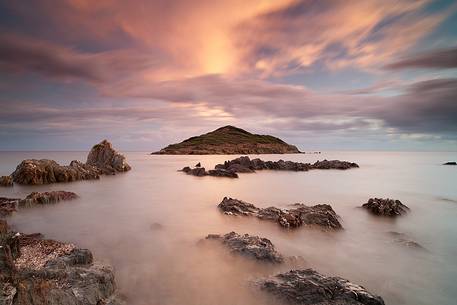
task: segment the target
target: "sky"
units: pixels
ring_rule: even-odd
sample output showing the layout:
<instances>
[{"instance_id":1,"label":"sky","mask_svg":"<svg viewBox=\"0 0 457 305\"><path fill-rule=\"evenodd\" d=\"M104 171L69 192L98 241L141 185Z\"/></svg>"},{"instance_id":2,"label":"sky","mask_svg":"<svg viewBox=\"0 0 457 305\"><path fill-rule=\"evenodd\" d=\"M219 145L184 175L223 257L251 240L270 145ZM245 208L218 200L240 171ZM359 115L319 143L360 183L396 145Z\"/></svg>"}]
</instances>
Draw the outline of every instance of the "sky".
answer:
<instances>
[{"instance_id":1,"label":"sky","mask_svg":"<svg viewBox=\"0 0 457 305\"><path fill-rule=\"evenodd\" d=\"M0 0L0 150L86 150L106 137L122 150L139 151L155 151L169 144L228 125L233 125L255 133L275 135L305 151L332 150L457 151L457 2L452 0L360 0L192 0L131 0L24 0L18 1Z\"/></svg>"}]
</instances>

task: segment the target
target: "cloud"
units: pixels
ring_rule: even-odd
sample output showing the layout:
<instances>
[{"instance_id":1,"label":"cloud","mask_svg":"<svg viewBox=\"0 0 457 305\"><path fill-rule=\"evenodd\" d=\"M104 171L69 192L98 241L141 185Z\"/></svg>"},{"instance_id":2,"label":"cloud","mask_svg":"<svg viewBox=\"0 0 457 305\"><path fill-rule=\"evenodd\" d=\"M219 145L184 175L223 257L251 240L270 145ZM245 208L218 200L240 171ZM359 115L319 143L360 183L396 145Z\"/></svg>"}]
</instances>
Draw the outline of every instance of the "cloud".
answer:
<instances>
[{"instance_id":1,"label":"cloud","mask_svg":"<svg viewBox=\"0 0 457 305\"><path fill-rule=\"evenodd\" d=\"M420 68L425 69L446 69L457 68L457 47L446 49L434 50L427 52L422 53L407 57L403 59L392 63L386 66L386 69L396 70Z\"/></svg>"}]
</instances>

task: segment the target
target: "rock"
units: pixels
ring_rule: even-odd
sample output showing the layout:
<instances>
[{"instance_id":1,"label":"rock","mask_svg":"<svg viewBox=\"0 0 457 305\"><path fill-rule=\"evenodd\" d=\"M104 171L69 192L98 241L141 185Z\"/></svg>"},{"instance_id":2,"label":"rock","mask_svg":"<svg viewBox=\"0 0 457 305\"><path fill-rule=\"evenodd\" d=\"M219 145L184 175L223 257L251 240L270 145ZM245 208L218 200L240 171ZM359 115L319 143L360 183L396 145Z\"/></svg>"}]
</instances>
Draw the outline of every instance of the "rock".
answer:
<instances>
[{"instance_id":1,"label":"rock","mask_svg":"<svg viewBox=\"0 0 457 305\"><path fill-rule=\"evenodd\" d=\"M457 162L447 162L442 165L457 165Z\"/></svg>"},{"instance_id":2,"label":"rock","mask_svg":"<svg viewBox=\"0 0 457 305\"><path fill-rule=\"evenodd\" d=\"M201 163L199 162L194 166L197 167L201 167Z\"/></svg>"},{"instance_id":3,"label":"rock","mask_svg":"<svg viewBox=\"0 0 457 305\"><path fill-rule=\"evenodd\" d=\"M235 178L238 178L238 176L235 172L231 170L219 169L215 169L214 170L210 170L206 173L210 176L221 177Z\"/></svg>"},{"instance_id":4,"label":"rock","mask_svg":"<svg viewBox=\"0 0 457 305\"><path fill-rule=\"evenodd\" d=\"M249 235L247 234L241 235L234 232L231 232L224 235L211 234L206 237L206 239L213 240L218 240L222 242L222 244L229 248L229 250L233 253L241 255L261 261L272 263L282 263L284 260L281 254L277 252L274 246L270 240L256 236Z\"/></svg>"},{"instance_id":5,"label":"rock","mask_svg":"<svg viewBox=\"0 0 457 305\"><path fill-rule=\"evenodd\" d=\"M19 201L19 206L28 206L38 204L47 204L56 203L60 201L77 199L79 197L75 193L71 192L63 191L52 191L50 192L33 192L24 199Z\"/></svg>"},{"instance_id":6,"label":"rock","mask_svg":"<svg viewBox=\"0 0 457 305\"><path fill-rule=\"evenodd\" d=\"M238 173L250 173L256 170L273 170L296 171L307 171L313 169L339 169L343 170L360 167L355 163L336 160L326 161L328 160L318 161L313 164L281 160L277 161L264 161L258 158L251 160L248 156L244 156L232 160L226 161L222 164L216 165L215 169L224 169L231 170Z\"/></svg>"},{"instance_id":7,"label":"rock","mask_svg":"<svg viewBox=\"0 0 457 305\"><path fill-rule=\"evenodd\" d=\"M0 179L0 186L9 187L13 186L13 180L11 176L1 176Z\"/></svg>"},{"instance_id":8,"label":"rock","mask_svg":"<svg viewBox=\"0 0 457 305\"><path fill-rule=\"evenodd\" d=\"M19 199L0 197L0 217L4 217L9 215L16 211L19 203L20 199Z\"/></svg>"},{"instance_id":9,"label":"rock","mask_svg":"<svg viewBox=\"0 0 457 305\"><path fill-rule=\"evenodd\" d=\"M110 266L101 264L93 261L92 253L88 250L78 248L73 245L51 240L34 238L29 235L25 238L20 234L14 234L15 238L20 240L20 250L15 256L11 255L12 268L10 277L4 277L0 284L0 304L17 305L98 305L105 304L118 305L123 303L117 295L116 287L113 270ZM0 247L0 269L5 265L5 257L1 255L2 251L5 247ZM5 275L4 270L0 270L0 275Z\"/></svg>"},{"instance_id":10,"label":"rock","mask_svg":"<svg viewBox=\"0 0 457 305\"><path fill-rule=\"evenodd\" d=\"M409 211L409 208L398 200L377 198L370 198L367 203L363 204L362 207L367 209L373 214L383 216L388 216L393 217L405 214Z\"/></svg>"},{"instance_id":11,"label":"rock","mask_svg":"<svg viewBox=\"0 0 457 305\"><path fill-rule=\"evenodd\" d=\"M101 143L94 145L88 155L86 164L94 166L100 169L105 174L114 174L117 172L125 172L130 170L131 168L127 163L124 156L113 149L112 144L106 140L103 140Z\"/></svg>"},{"instance_id":12,"label":"rock","mask_svg":"<svg viewBox=\"0 0 457 305\"><path fill-rule=\"evenodd\" d=\"M236 199L224 197L218 208L228 215L253 216L263 220L267 220L276 222L284 228L297 228L301 226L314 226L326 230L338 230L343 228L337 215L330 205L326 204L321 204L313 206L309 206L301 204L295 204L293 209L281 209L274 207L270 207L262 209L258 208L252 204Z\"/></svg>"},{"instance_id":13,"label":"rock","mask_svg":"<svg viewBox=\"0 0 457 305\"><path fill-rule=\"evenodd\" d=\"M190 170L187 174L200 177L208 175L207 174L207 173L204 167L199 167L201 168L194 168Z\"/></svg>"},{"instance_id":14,"label":"rock","mask_svg":"<svg viewBox=\"0 0 457 305\"><path fill-rule=\"evenodd\" d=\"M282 301L295 305L310 305L314 304L319 305L383 305L385 304L382 298L369 292L363 287L352 283L347 280L340 277L328 277L319 273L312 269L306 269L304 270L294 270L261 280L256 281L255 284L262 290L273 295Z\"/></svg>"},{"instance_id":15,"label":"rock","mask_svg":"<svg viewBox=\"0 0 457 305\"><path fill-rule=\"evenodd\" d=\"M184 167L181 171L186 172L184 173L189 173L191 170L192 169L188 166Z\"/></svg>"},{"instance_id":16,"label":"rock","mask_svg":"<svg viewBox=\"0 0 457 305\"><path fill-rule=\"evenodd\" d=\"M86 180L99 179L100 170L95 167L83 164L78 161L72 161L69 166L63 166L52 160L44 159L39 160L33 159L23 160L17 167L16 170L12 173L13 181L19 184L34 185L38 185L62 182L69 182L81 180Z\"/></svg>"},{"instance_id":17,"label":"rock","mask_svg":"<svg viewBox=\"0 0 457 305\"><path fill-rule=\"evenodd\" d=\"M395 232L391 231L393 232L388 232L394 239L393 241L398 244L401 245L405 246L409 248L412 248L425 250L425 249L422 245L417 242L413 240L405 234L404 233L396 232Z\"/></svg>"},{"instance_id":18,"label":"rock","mask_svg":"<svg viewBox=\"0 0 457 305\"><path fill-rule=\"evenodd\" d=\"M163 225L159 223L156 222L150 225L150 229L155 231L160 230L164 229L163 228Z\"/></svg>"}]
</instances>

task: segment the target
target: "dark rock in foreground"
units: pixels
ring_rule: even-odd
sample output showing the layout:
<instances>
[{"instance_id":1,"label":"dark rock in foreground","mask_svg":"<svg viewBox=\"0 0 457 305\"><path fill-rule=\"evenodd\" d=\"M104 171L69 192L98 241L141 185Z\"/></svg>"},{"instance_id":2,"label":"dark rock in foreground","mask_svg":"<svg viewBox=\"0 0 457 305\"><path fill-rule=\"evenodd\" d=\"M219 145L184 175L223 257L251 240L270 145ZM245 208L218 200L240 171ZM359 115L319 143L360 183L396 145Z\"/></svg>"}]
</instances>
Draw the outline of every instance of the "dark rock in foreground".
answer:
<instances>
[{"instance_id":1,"label":"dark rock in foreground","mask_svg":"<svg viewBox=\"0 0 457 305\"><path fill-rule=\"evenodd\" d=\"M373 214L383 216L388 216L393 217L405 214L409 211L409 208L398 200L377 198L370 198L367 203L363 204L362 207L367 209Z\"/></svg>"},{"instance_id":2,"label":"dark rock in foreground","mask_svg":"<svg viewBox=\"0 0 457 305\"><path fill-rule=\"evenodd\" d=\"M254 216L260 219L273 221L285 228L296 228L302 226L315 226L327 230L338 230L343 228L338 219L338 216L329 204L321 204L313 206L307 206L303 204L294 204L292 209L281 209L274 207L270 207L262 209L257 207L252 204L236 199L225 197L218 206L218 208L228 215L250 216Z\"/></svg>"},{"instance_id":3,"label":"dark rock in foreground","mask_svg":"<svg viewBox=\"0 0 457 305\"><path fill-rule=\"evenodd\" d=\"M104 304L109 305L124 304L117 296L113 269L109 266L93 262L92 254L89 250L77 248L73 245L51 240L42 239L34 235L27 235L11 232L1 234L0 243L0 303L11 305L74 305L78 304L97 305Z\"/></svg>"},{"instance_id":4,"label":"dark rock in foreground","mask_svg":"<svg viewBox=\"0 0 457 305\"><path fill-rule=\"evenodd\" d=\"M442 165L457 165L457 162L447 162Z\"/></svg>"},{"instance_id":5,"label":"dark rock in foreground","mask_svg":"<svg viewBox=\"0 0 457 305\"><path fill-rule=\"evenodd\" d=\"M70 182L84 180L90 180L99 179L101 174L114 174L117 172L124 172L130 170L130 166L125 161L125 157L114 150L109 142L105 140L93 147L88 156L87 164L76 160L72 161L69 165L63 166L52 160L44 159L38 160L34 159L30 159L22 161L11 175L14 182L19 184L32 185L38 185L65 182Z\"/></svg>"},{"instance_id":6,"label":"dark rock in foreground","mask_svg":"<svg viewBox=\"0 0 457 305\"><path fill-rule=\"evenodd\" d=\"M307 269L303 270L294 270L255 282L261 289L275 296L280 300L284 301L290 304L304 305L385 305L382 298L369 292L363 287L352 283L347 280L340 277L328 277L323 275L312 269Z\"/></svg>"},{"instance_id":7,"label":"dark rock in foreground","mask_svg":"<svg viewBox=\"0 0 457 305\"><path fill-rule=\"evenodd\" d=\"M13 180L11 176L1 176L0 179L0 186L9 187L13 186Z\"/></svg>"},{"instance_id":8,"label":"dark rock in foreground","mask_svg":"<svg viewBox=\"0 0 457 305\"><path fill-rule=\"evenodd\" d=\"M281 254L277 252L274 246L270 240L256 236L249 235L247 234L241 235L234 232L231 232L224 235L212 234L208 235L205 239L214 240L218 240L222 242L233 253L238 254L261 261L272 263L282 263L284 260Z\"/></svg>"},{"instance_id":9,"label":"dark rock in foreground","mask_svg":"<svg viewBox=\"0 0 457 305\"><path fill-rule=\"evenodd\" d=\"M280 139L273 136L253 134L242 129L232 126L225 126L211 132L198 136L192 137L180 143L170 145L152 154L195 155L220 154L274 154L301 153L295 146L288 144Z\"/></svg>"},{"instance_id":10,"label":"dark rock in foreground","mask_svg":"<svg viewBox=\"0 0 457 305\"><path fill-rule=\"evenodd\" d=\"M124 156L113 149L112 144L106 140L104 140L96 145L94 145L88 155L86 164L94 166L100 169L103 174L109 174L113 175L117 172L125 172L130 170L131 168L127 163Z\"/></svg>"},{"instance_id":11,"label":"dark rock in foreground","mask_svg":"<svg viewBox=\"0 0 457 305\"><path fill-rule=\"evenodd\" d=\"M72 192L60 191L53 191L49 192L33 192L24 199L8 198L0 197L0 216L7 216L16 211L20 207L28 207L39 204L50 204L65 200L70 200L78 198L76 194Z\"/></svg>"}]
</instances>

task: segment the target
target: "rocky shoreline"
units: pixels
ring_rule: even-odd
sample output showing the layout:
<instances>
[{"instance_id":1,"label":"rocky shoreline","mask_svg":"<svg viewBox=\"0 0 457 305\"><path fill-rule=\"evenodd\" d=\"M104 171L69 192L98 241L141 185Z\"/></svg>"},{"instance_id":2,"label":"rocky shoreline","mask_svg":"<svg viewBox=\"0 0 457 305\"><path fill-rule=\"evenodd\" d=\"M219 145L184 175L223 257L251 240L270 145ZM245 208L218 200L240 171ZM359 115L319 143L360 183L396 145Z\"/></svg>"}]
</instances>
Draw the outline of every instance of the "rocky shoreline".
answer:
<instances>
[{"instance_id":1,"label":"rocky shoreline","mask_svg":"<svg viewBox=\"0 0 457 305\"><path fill-rule=\"evenodd\" d=\"M0 304L11 305L73 305L77 304L94 305L120 305L125 304L118 295L112 267L98 262L94 262L92 254L89 250L77 248L75 245L42 238L41 234L34 234L28 235L10 231L6 222L0 219Z\"/></svg>"},{"instance_id":2,"label":"rocky shoreline","mask_svg":"<svg viewBox=\"0 0 457 305\"><path fill-rule=\"evenodd\" d=\"M206 171L204 167L198 166L192 167L187 166L180 170L186 174L200 177L207 176L225 177L232 178L238 178L238 173L255 173L255 171L264 170L291 171L307 171L315 169L330 169L345 170L353 168L359 168L358 164L352 162L336 160L328 160L318 161L312 164L310 163L305 163L281 160L277 161L264 161L258 158L252 160L247 156L243 156L232 160L226 161L222 164L217 164L213 170Z\"/></svg>"}]
</instances>

